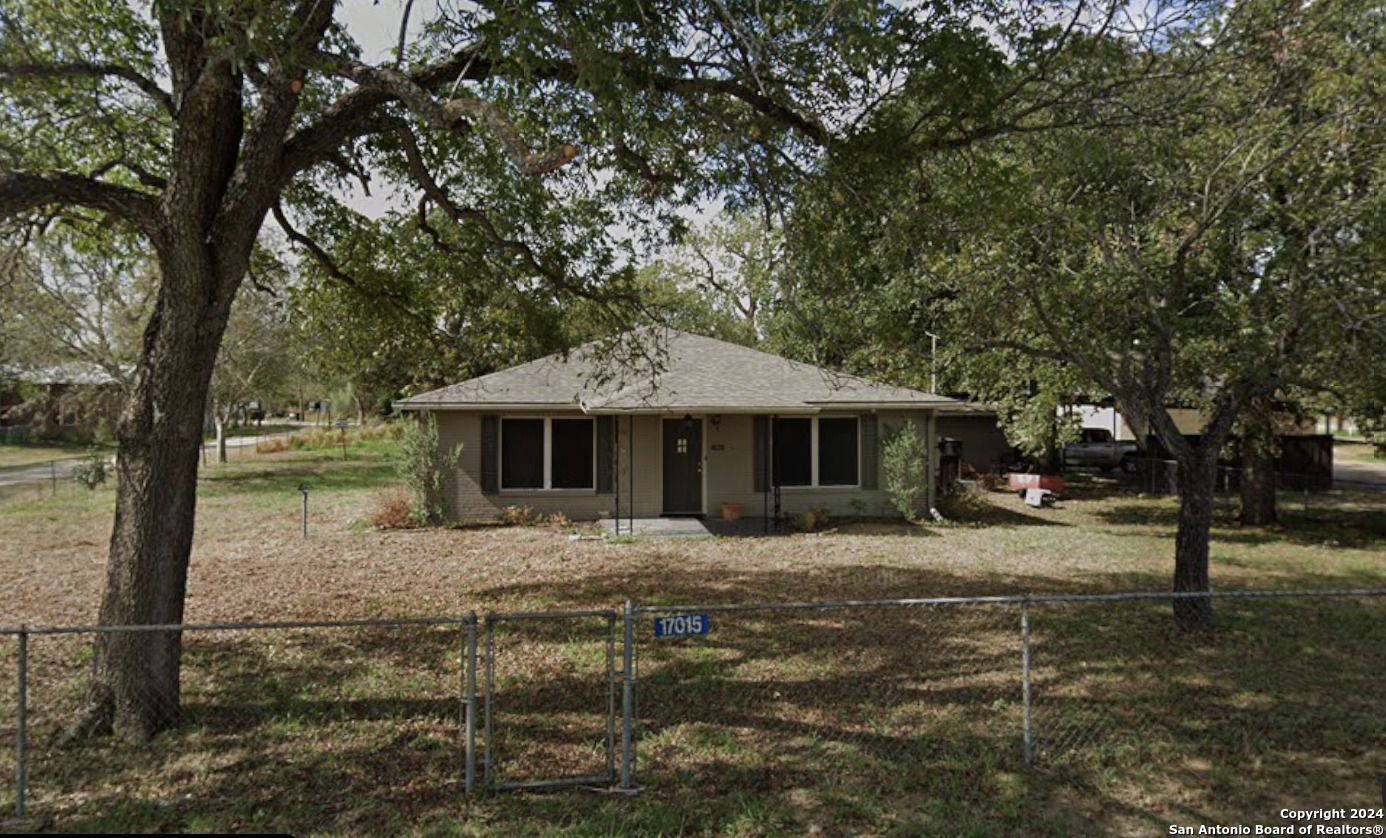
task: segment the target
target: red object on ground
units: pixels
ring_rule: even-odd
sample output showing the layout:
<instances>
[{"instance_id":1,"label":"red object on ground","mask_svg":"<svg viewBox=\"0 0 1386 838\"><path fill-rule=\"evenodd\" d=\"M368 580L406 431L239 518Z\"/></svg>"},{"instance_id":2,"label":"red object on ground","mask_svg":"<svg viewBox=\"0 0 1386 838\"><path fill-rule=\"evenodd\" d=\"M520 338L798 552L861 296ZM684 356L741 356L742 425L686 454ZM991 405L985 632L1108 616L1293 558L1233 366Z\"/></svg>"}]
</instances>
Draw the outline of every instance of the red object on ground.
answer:
<instances>
[{"instance_id":1,"label":"red object on ground","mask_svg":"<svg viewBox=\"0 0 1386 838\"><path fill-rule=\"evenodd\" d=\"M1062 478L1056 475L1047 475L1011 473L1008 476L1008 486L1011 490L1022 492L1031 488L1045 489L1060 495L1064 488L1064 482Z\"/></svg>"}]
</instances>

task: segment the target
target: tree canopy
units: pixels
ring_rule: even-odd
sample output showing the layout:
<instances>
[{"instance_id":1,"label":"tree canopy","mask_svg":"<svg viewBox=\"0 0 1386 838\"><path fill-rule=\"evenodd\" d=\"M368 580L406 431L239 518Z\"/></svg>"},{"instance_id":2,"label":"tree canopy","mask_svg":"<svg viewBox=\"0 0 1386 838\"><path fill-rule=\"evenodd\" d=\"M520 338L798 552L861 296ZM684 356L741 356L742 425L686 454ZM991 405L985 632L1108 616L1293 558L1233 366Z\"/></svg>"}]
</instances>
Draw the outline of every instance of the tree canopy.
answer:
<instances>
[{"instance_id":1,"label":"tree canopy","mask_svg":"<svg viewBox=\"0 0 1386 838\"><path fill-rule=\"evenodd\" d=\"M814 317L830 346L876 358L913 358L918 371L925 329L946 335L953 384L985 395L999 388L1030 396L1049 413L1079 394L1110 395L1126 416L1153 433L1179 462L1182 506L1176 557L1176 590L1207 590L1209 495L1219 453L1240 415L1259 399L1322 390L1378 389L1379 327L1386 295L1381 246L1384 127L1381 5L1364 3L1238 3L1153 46L1125 37L1094 38L1075 63L1132 81L1111 96L1082 103L1087 120L1063 105L1045 131L1014 132L952 152L914 155L906 167L865 154L849 159L851 177L826 178L800 203L790 238L801 265L800 307L827 311L850 299L854 317ZM1181 436L1166 407L1199 407L1207 419L1197 440ZM1190 604L1180 609L1187 625L1206 626L1208 613ZM861 200L837 183L868 183Z\"/></svg>"}]
</instances>

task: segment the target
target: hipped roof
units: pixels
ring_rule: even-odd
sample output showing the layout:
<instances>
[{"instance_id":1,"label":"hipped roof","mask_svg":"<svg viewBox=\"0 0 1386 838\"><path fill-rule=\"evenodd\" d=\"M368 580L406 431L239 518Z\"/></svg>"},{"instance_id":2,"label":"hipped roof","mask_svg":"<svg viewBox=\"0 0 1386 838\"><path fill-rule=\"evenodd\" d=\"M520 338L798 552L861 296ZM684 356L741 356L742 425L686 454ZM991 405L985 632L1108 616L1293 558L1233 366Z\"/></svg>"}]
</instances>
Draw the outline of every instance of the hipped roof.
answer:
<instances>
[{"instance_id":1,"label":"hipped roof","mask_svg":"<svg viewBox=\"0 0 1386 838\"><path fill-rule=\"evenodd\" d=\"M502 371L434 390L397 402L400 408L414 410L578 410L590 414L651 413L814 413L827 409L891 409L954 406L955 400L911 389L889 386L727 342L675 330L643 331L638 337L649 350L635 366L620 366L602 359L596 343L584 345L565 356L554 355Z\"/></svg>"}]
</instances>

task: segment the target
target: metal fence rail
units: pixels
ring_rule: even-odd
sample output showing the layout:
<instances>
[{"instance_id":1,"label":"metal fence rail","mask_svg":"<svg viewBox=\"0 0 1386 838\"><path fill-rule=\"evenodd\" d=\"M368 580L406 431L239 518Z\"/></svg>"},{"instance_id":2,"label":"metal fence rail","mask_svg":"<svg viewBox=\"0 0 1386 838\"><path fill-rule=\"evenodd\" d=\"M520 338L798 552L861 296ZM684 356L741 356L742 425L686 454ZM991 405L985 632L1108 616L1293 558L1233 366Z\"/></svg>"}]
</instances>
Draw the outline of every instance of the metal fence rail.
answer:
<instances>
[{"instance_id":1,"label":"metal fence rail","mask_svg":"<svg viewBox=\"0 0 1386 838\"><path fill-rule=\"evenodd\" d=\"M0 627L0 736L9 740L0 769L14 777L12 809L21 820L31 807L72 818L94 806L116 805L88 791L108 786L149 790L147 806L218 806L218 795L273 806L319 806L352 794L387 803L410 788L525 789L594 784L628 791L691 787L710 792L749 789L842 802L885 795L987 801L997 776L1095 770L1138 776L1142 766L1183 760L1254 764L1264 774L1306 752L1333 771L1363 770L1386 744L1378 727L1386 702L1379 689L1380 650L1386 647L1386 589L916 598L864 601L659 605L627 603L623 614L608 610L505 614L477 617L113 627ZM182 713L178 726L142 750L100 742L64 743L62 733L86 695L91 637L101 632L184 632ZM1175 606L1188 617L1212 611L1213 631L1188 631L1173 620Z\"/></svg>"}]
</instances>

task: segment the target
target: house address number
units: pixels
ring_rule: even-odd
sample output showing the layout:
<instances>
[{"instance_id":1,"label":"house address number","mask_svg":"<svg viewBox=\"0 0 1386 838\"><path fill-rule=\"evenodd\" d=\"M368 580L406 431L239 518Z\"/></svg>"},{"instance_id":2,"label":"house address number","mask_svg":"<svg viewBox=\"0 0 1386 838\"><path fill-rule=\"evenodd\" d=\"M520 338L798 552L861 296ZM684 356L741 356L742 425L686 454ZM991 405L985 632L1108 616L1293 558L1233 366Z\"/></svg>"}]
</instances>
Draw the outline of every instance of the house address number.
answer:
<instances>
[{"instance_id":1,"label":"house address number","mask_svg":"<svg viewBox=\"0 0 1386 838\"><path fill-rule=\"evenodd\" d=\"M710 630L710 619L708 615L675 615L655 618L654 623L656 637L680 637L702 635L708 634Z\"/></svg>"}]
</instances>

